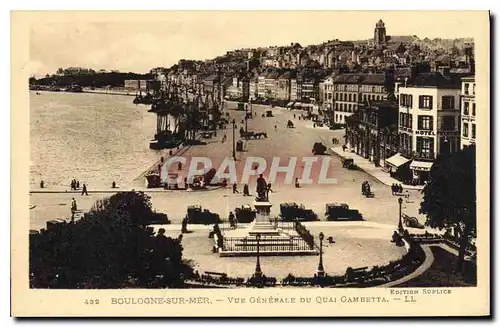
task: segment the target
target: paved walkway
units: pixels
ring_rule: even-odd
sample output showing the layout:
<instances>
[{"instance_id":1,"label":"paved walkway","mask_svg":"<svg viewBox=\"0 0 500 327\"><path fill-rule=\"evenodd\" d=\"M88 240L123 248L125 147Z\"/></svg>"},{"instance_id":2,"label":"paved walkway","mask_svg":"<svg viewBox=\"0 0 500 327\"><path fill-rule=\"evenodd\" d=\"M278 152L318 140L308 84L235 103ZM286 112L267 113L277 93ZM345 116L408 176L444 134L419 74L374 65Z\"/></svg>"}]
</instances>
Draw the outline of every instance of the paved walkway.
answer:
<instances>
[{"instance_id":1,"label":"paved walkway","mask_svg":"<svg viewBox=\"0 0 500 327\"><path fill-rule=\"evenodd\" d=\"M408 275L403 277L399 279L376 287L393 287L401 284L411 280L419 276L431 267L431 266L434 261L434 256L431 249L429 245L421 245L423 250L425 254L425 261L414 271Z\"/></svg>"},{"instance_id":2,"label":"paved walkway","mask_svg":"<svg viewBox=\"0 0 500 327\"><path fill-rule=\"evenodd\" d=\"M372 162L365 158L348 149L344 152L341 146L331 147L330 149L334 154L342 158L350 158L354 159L354 163L360 169L378 180L385 185L390 186L395 183L400 184L402 183L398 179L393 178L387 173L383 171L380 167L376 167ZM422 190L424 186L418 185L418 186L402 184L404 189Z\"/></svg>"}]
</instances>

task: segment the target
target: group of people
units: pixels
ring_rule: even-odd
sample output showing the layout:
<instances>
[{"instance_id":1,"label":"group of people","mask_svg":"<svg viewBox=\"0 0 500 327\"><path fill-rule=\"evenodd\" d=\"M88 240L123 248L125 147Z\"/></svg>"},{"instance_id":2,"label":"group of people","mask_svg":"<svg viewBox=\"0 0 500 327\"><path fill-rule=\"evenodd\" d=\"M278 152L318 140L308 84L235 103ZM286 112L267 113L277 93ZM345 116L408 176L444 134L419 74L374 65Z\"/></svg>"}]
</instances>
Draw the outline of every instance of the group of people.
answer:
<instances>
[{"instance_id":1,"label":"group of people","mask_svg":"<svg viewBox=\"0 0 500 327\"><path fill-rule=\"evenodd\" d=\"M80 187L80 181L73 179L70 184L71 190L78 190ZM85 183L83 183L82 186L81 195L88 195L87 187ZM116 184L115 185L116 187Z\"/></svg>"},{"instance_id":2,"label":"group of people","mask_svg":"<svg viewBox=\"0 0 500 327\"><path fill-rule=\"evenodd\" d=\"M362 184L362 194L364 195L371 194L371 189L370 185L368 181L364 181Z\"/></svg>"},{"instance_id":3,"label":"group of people","mask_svg":"<svg viewBox=\"0 0 500 327\"><path fill-rule=\"evenodd\" d=\"M243 189L243 196L250 196L249 188L248 184L244 184ZM233 194L239 193L238 189L237 188L237 184L233 182L232 187ZM274 192L271 187L271 183L267 183L266 190L267 193L272 192Z\"/></svg>"},{"instance_id":4,"label":"group of people","mask_svg":"<svg viewBox=\"0 0 500 327\"><path fill-rule=\"evenodd\" d=\"M392 195L398 194L401 194L403 192L403 188L401 184L394 183L391 185Z\"/></svg>"},{"instance_id":5,"label":"group of people","mask_svg":"<svg viewBox=\"0 0 500 327\"><path fill-rule=\"evenodd\" d=\"M332 137L332 143L335 144L339 144L340 143L339 139L334 137L333 139Z\"/></svg>"}]
</instances>

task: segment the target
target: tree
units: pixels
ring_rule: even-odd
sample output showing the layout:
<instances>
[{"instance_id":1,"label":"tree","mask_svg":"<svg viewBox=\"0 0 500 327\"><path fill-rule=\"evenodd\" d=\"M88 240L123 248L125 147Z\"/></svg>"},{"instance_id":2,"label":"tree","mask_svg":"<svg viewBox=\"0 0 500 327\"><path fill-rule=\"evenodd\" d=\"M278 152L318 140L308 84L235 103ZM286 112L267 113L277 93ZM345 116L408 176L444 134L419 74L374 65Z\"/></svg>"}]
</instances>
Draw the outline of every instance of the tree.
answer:
<instances>
[{"instance_id":1,"label":"tree","mask_svg":"<svg viewBox=\"0 0 500 327\"><path fill-rule=\"evenodd\" d=\"M150 198L143 192L120 192L107 199L96 202L93 208L80 220L74 223L62 224L50 230L44 230L39 234L30 235L30 285L34 288L63 288L67 289L84 288L98 288L151 287L160 275L160 287L174 287L182 284L182 274L189 274L190 270L182 261L182 247L179 240L163 236L163 245L161 249L154 245L158 243L147 223L157 214L151 210Z\"/></svg>"},{"instance_id":2,"label":"tree","mask_svg":"<svg viewBox=\"0 0 500 327\"><path fill-rule=\"evenodd\" d=\"M464 258L470 237L474 237L476 232L476 196L475 155L475 146L471 146L449 156L442 156L437 159L430 172L430 176L429 181L423 191L424 196L421 205L421 211L427 216L426 225L435 228L452 228L456 231L455 236L460 243L459 256L457 262L457 271L461 271L463 266Z\"/></svg>"}]
</instances>

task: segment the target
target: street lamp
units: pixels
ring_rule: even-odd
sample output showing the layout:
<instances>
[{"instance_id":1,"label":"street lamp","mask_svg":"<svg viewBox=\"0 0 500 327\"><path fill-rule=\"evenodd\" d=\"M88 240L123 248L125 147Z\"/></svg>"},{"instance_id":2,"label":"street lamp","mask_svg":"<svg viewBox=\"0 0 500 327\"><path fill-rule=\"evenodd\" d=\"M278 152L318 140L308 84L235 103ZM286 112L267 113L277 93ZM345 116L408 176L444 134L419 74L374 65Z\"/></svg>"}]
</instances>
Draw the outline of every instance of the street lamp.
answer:
<instances>
[{"instance_id":1,"label":"street lamp","mask_svg":"<svg viewBox=\"0 0 500 327\"><path fill-rule=\"evenodd\" d=\"M317 273L318 277L324 277L325 275L325 273L323 265L323 253L322 249L323 243L324 235L322 232L319 234L320 246L320 255L318 269Z\"/></svg>"},{"instance_id":2,"label":"street lamp","mask_svg":"<svg viewBox=\"0 0 500 327\"><path fill-rule=\"evenodd\" d=\"M245 132L248 132L248 104L246 104L245 109Z\"/></svg>"},{"instance_id":3,"label":"street lamp","mask_svg":"<svg viewBox=\"0 0 500 327\"><path fill-rule=\"evenodd\" d=\"M257 245L257 258L255 271L254 276L256 278L261 278L262 276L262 272L260 264L260 250L259 252L260 246L260 241L261 235L259 234L256 235Z\"/></svg>"},{"instance_id":4,"label":"street lamp","mask_svg":"<svg viewBox=\"0 0 500 327\"><path fill-rule=\"evenodd\" d=\"M401 197L398 199L399 207L399 220L398 229L400 233L403 233L402 215L402 207L403 199Z\"/></svg>"},{"instance_id":5,"label":"street lamp","mask_svg":"<svg viewBox=\"0 0 500 327\"><path fill-rule=\"evenodd\" d=\"M232 121L233 129L233 146L232 155L234 160L236 160L235 149L235 131L236 127L235 125L236 123L234 117Z\"/></svg>"}]
</instances>

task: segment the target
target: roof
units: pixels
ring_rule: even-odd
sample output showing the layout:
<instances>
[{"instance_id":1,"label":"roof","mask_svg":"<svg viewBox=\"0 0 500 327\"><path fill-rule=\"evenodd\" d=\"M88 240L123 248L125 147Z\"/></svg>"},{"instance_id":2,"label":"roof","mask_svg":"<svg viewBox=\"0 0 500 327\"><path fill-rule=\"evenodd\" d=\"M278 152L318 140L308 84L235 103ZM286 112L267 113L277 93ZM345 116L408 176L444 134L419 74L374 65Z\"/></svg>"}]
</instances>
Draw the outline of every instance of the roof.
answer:
<instances>
[{"instance_id":1,"label":"roof","mask_svg":"<svg viewBox=\"0 0 500 327\"><path fill-rule=\"evenodd\" d=\"M216 81L218 79L218 75L214 74L213 75L209 75L209 76L205 78L205 81Z\"/></svg>"},{"instance_id":2,"label":"roof","mask_svg":"<svg viewBox=\"0 0 500 327\"><path fill-rule=\"evenodd\" d=\"M269 79L277 79L279 76L280 75L279 72L271 72L267 74L266 78Z\"/></svg>"},{"instance_id":3,"label":"roof","mask_svg":"<svg viewBox=\"0 0 500 327\"><path fill-rule=\"evenodd\" d=\"M404 157L399 153L398 153L393 156L385 160L385 162L394 167L397 168L401 166L411 160Z\"/></svg>"},{"instance_id":4,"label":"roof","mask_svg":"<svg viewBox=\"0 0 500 327\"><path fill-rule=\"evenodd\" d=\"M361 74L340 74L334 78L334 83L337 84L359 84L362 79L362 78Z\"/></svg>"},{"instance_id":5,"label":"roof","mask_svg":"<svg viewBox=\"0 0 500 327\"><path fill-rule=\"evenodd\" d=\"M384 85L385 83L385 74L366 74L363 79L361 83L363 84L376 85Z\"/></svg>"},{"instance_id":6,"label":"roof","mask_svg":"<svg viewBox=\"0 0 500 327\"><path fill-rule=\"evenodd\" d=\"M444 76L439 72L434 72L430 73L426 73L420 74L408 81L407 86L424 87L429 87L444 88L453 89L460 88L461 86L460 78L463 77L459 74L455 74L448 76Z\"/></svg>"}]
</instances>

